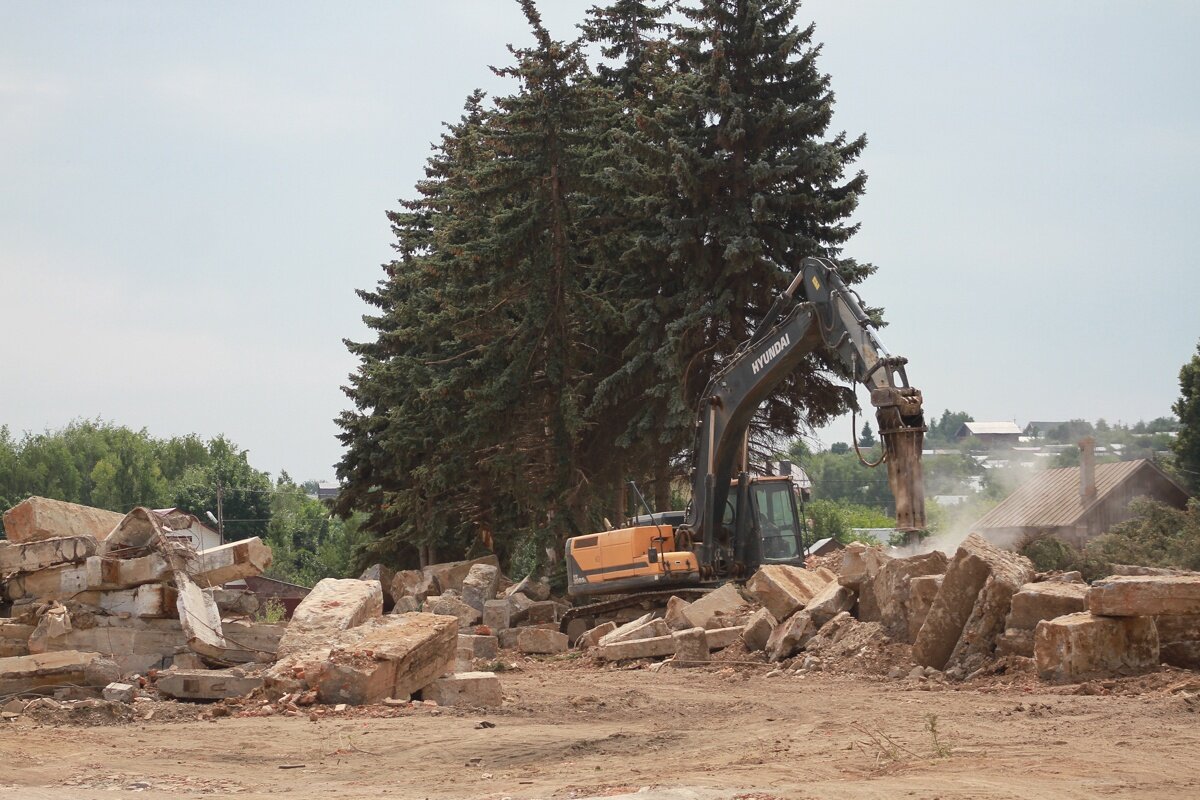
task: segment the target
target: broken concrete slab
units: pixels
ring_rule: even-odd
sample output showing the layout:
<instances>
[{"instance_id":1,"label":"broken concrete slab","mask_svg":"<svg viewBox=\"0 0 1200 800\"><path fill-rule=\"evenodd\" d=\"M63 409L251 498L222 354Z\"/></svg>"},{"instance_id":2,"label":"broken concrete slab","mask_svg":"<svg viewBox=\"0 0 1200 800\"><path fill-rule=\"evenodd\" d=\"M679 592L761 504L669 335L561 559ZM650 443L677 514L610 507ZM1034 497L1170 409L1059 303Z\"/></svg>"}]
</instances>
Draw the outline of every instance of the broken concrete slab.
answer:
<instances>
[{"instance_id":1,"label":"broken concrete slab","mask_svg":"<svg viewBox=\"0 0 1200 800\"><path fill-rule=\"evenodd\" d=\"M907 612L908 618L908 641L914 641L940 589L944 575L929 575L914 576L909 583L909 599Z\"/></svg>"},{"instance_id":2,"label":"broken concrete slab","mask_svg":"<svg viewBox=\"0 0 1200 800\"><path fill-rule=\"evenodd\" d=\"M203 588L215 587L229 582L263 574L272 564L272 550L256 536L200 551L171 551L184 561L183 568L196 583Z\"/></svg>"},{"instance_id":3,"label":"broken concrete slab","mask_svg":"<svg viewBox=\"0 0 1200 800\"><path fill-rule=\"evenodd\" d=\"M748 651L752 652L765 649L770 636L777 624L774 618L766 608L761 608L752 615L750 619L743 628L742 638Z\"/></svg>"},{"instance_id":4,"label":"broken concrete slab","mask_svg":"<svg viewBox=\"0 0 1200 800\"><path fill-rule=\"evenodd\" d=\"M439 593L445 593L448 589L461 593L463 580L467 575L472 567L478 564L485 564L499 568L498 557L492 554L477 559L443 563L431 565L423 568L423 572L431 577L435 582Z\"/></svg>"},{"instance_id":5,"label":"broken concrete slab","mask_svg":"<svg viewBox=\"0 0 1200 800\"><path fill-rule=\"evenodd\" d=\"M381 702L384 698L411 695L447 670L455 658L458 626L455 618L425 613L414 613L374 618L356 627L336 634L328 655L314 677L305 673L308 683L316 687L323 703L367 704Z\"/></svg>"},{"instance_id":6,"label":"broken concrete slab","mask_svg":"<svg viewBox=\"0 0 1200 800\"><path fill-rule=\"evenodd\" d=\"M841 585L837 580L830 580L806 605L804 610L810 615L815 626L819 628L839 613L851 610L855 603L855 593L851 588Z\"/></svg>"},{"instance_id":7,"label":"broken concrete slab","mask_svg":"<svg viewBox=\"0 0 1200 800\"><path fill-rule=\"evenodd\" d=\"M106 510L40 497L32 496L3 513L3 523L7 540L12 543L22 543L67 536L85 536L101 541L120 523L124 515Z\"/></svg>"},{"instance_id":8,"label":"broken concrete slab","mask_svg":"<svg viewBox=\"0 0 1200 800\"><path fill-rule=\"evenodd\" d=\"M1034 632L1034 657L1039 676L1046 680L1061 682L1078 681L1093 677L1143 672L1158 666L1160 653L1158 637L1153 617L1107 617L1081 612L1039 622Z\"/></svg>"},{"instance_id":9,"label":"broken concrete slab","mask_svg":"<svg viewBox=\"0 0 1200 800\"><path fill-rule=\"evenodd\" d=\"M771 661L778 661L791 656L798 652L816 634L818 630L808 613L804 611L800 611L777 625L769 638L765 649Z\"/></svg>"},{"instance_id":10,"label":"broken concrete slab","mask_svg":"<svg viewBox=\"0 0 1200 800\"><path fill-rule=\"evenodd\" d=\"M176 616L176 591L160 584L144 584L133 589L105 591L84 591L71 596L70 600L76 604L89 606L115 616L158 618Z\"/></svg>"},{"instance_id":11,"label":"broken concrete slab","mask_svg":"<svg viewBox=\"0 0 1200 800\"><path fill-rule=\"evenodd\" d=\"M5 597L14 601L24 598L35 598L39 600L62 600L89 588L86 566L76 564L50 568L31 573L16 575L4 584Z\"/></svg>"},{"instance_id":12,"label":"broken concrete slab","mask_svg":"<svg viewBox=\"0 0 1200 800\"><path fill-rule=\"evenodd\" d=\"M394 601L407 596L415 597L419 602L423 602L429 595L436 595L440 593L433 576L421 570L402 570L396 572L391 583L391 592Z\"/></svg>"},{"instance_id":13,"label":"broken concrete slab","mask_svg":"<svg viewBox=\"0 0 1200 800\"><path fill-rule=\"evenodd\" d=\"M1006 628L1033 630L1038 622L1084 611L1086 607L1087 584L1056 582L1038 582L1024 584L1012 598L1010 612L1006 622Z\"/></svg>"},{"instance_id":14,"label":"broken concrete slab","mask_svg":"<svg viewBox=\"0 0 1200 800\"><path fill-rule=\"evenodd\" d=\"M417 612L421 610L421 602L414 597L410 596L405 596L396 599L391 613L397 614Z\"/></svg>"},{"instance_id":15,"label":"broken concrete slab","mask_svg":"<svg viewBox=\"0 0 1200 800\"><path fill-rule=\"evenodd\" d=\"M671 635L675 642L674 660L677 662L697 664L709 661L709 644L705 628L696 627L680 631L672 631Z\"/></svg>"},{"instance_id":16,"label":"broken concrete slab","mask_svg":"<svg viewBox=\"0 0 1200 800\"><path fill-rule=\"evenodd\" d=\"M747 592L771 612L777 620L785 620L808 603L814 595L822 589L828 581L811 571L802 568L786 565L768 565L759 569L751 578L746 585Z\"/></svg>"},{"instance_id":17,"label":"broken concrete slab","mask_svg":"<svg viewBox=\"0 0 1200 800\"><path fill-rule=\"evenodd\" d=\"M522 593L517 592L507 595L507 601L510 606L510 625L514 625L523 622L527 619L530 607L533 605L534 601Z\"/></svg>"},{"instance_id":18,"label":"broken concrete slab","mask_svg":"<svg viewBox=\"0 0 1200 800\"><path fill-rule=\"evenodd\" d=\"M1160 643L1160 659L1162 663L1181 668L1181 669L1200 670L1200 641L1193 640L1189 641L1176 641L1164 643Z\"/></svg>"},{"instance_id":19,"label":"broken concrete slab","mask_svg":"<svg viewBox=\"0 0 1200 800\"><path fill-rule=\"evenodd\" d=\"M278 653L280 657L325 646L340 632L357 626L382 615L382 592L377 582L328 578L320 581L297 607L278 645Z\"/></svg>"},{"instance_id":20,"label":"broken concrete slab","mask_svg":"<svg viewBox=\"0 0 1200 800\"><path fill-rule=\"evenodd\" d=\"M727 583L680 609L682 614L692 627L725 627L725 624L713 621L719 617L735 616L748 610L749 604L734 583Z\"/></svg>"},{"instance_id":21,"label":"broken concrete slab","mask_svg":"<svg viewBox=\"0 0 1200 800\"><path fill-rule=\"evenodd\" d=\"M1033 629L1007 628L1003 634L996 639L996 656L1004 656L1013 655L1032 658L1034 654L1034 634Z\"/></svg>"},{"instance_id":22,"label":"broken concrete slab","mask_svg":"<svg viewBox=\"0 0 1200 800\"><path fill-rule=\"evenodd\" d=\"M594 627L579 636L575 644L577 648L583 650L598 647L603 636L616 630L617 626L615 622L610 621Z\"/></svg>"},{"instance_id":23,"label":"broken concrete slab","mask_svg":"<svg viewBox=\"0 0 1200 800\"><path fill-rule=\"evenodd\" d=\"M668 600L663 618L667 625L672 631L684 630L694 627L692 623L687 617L685 613L686 609L690 606L690 603L677 596L672 595Z\"/></svg>"},{"instance_id":24,"label":"broken concrete slab","mask_svg":"<svg viewBox=\"0 0 1200 800\"><path fill-rule=\"evenodd\" d=\"M649 612L616 627L608 633L603 635L598 644L602 645L622 640L629 633L650 622L655 619L655 612Z\"/></svg>"},{"instance_id":25,"label":"broken concrete slab","mask_svg":"<svg viewBox=\"0 0 1200 800\"><path fill-rule=\"evenodd\" d=\"M428 613L456 617L461 628L467 628L478 624L481 619L480 611L469 605L460 598L453 595L441 595L427 598L423 610Z\"/></svg>"},{"instance_id":26,"label":"broken concrete slab","mask_svg":"<svg viewBox=\"0 0 1200 800\"><path fill-rule=\"evenodd\" d=\"M498 708L504 703L499 679L494 672L457 672L451 675L440 677L421 689L421 699L431 701L443 706L482 708Z\"/></svg>"},{"instance_id":27,"label":"broken concrete slab","mask_svg":"<svg viewBox=\"0 0 1200 800\"><path fill-rule=\"evenodd\" d=\"M994 650L994 639L1002 632L1013 594L1033 577L1032 563L1021 556L998 548L974 532L965 538L948 566L940 589L914 642L913 659L917 664L943 669L953 656L957 661ZM986 586L988 591L980 597Z\"/></svg>"},{"instance_id":28,"label":"broken concrete slab","mask_svg":"<svg viewBox=\"0 0 1200 800\"><path fill-rule=\"evenodd\" d=\"M873 583L874 595L880 610L880 619L886 632L894 638L906 642L910 641L910 617L913 609L911 579L922 576L941 575L946 572L948 561L944 553L935 550L928 553L888 560L880 566Z\"/></svg>"},{"instance_id":29,"label":"broken concrete slab","mask_svg":"<svg viewBox=\"0 0 1200 800\"><path fill-rule=\"evenodd\" d=\"M851 542L843 550L841 569L838 578L840 583L858 591L863 583L873 582L882 566L891 558L883 553L881 546L869 546L861 542Z\"/></svg>"},{"instance_id":30,"label":"broken concrete slab","mask_svg":"<svg viewBox=\"0 0 1200 800\"><path fill-rule=\"evenodd\" d=\"M465 652L470 659L494 659L498 656L499 639L495 636L466 634L459 633L456 648L460 653Z\"/></svg>"},{"instance_id":31,"label":"broken concrete slab","mask_svg":"<svg viewBox=\"0 0 1200 800\"><path fill-rule=\"evenodd\" d=\"M37 641L41 652L74 651L97 652L115 662L122 674L140 673L169 664L176 650L184 646L185 638L178 619L124 619L112 617L86 615L75 619L70 630L61 635Z\"/></svg>"},{"instance_id":32,"label":"broken concrete slab","mask_svg":"<svg viewBox=\"0 0 1200 800\"><path fill-rule=\"evenodd\" d=\"M493 599L485 602L482 616L483 624L495 631L511 628L512 607L507 599Z\"/></svg>"},{"instance_id":33,"label":"broken concrete slab","mask_svg":"<svg viewBox=\"0 0 1200 800\"><path fill-rule=\"evenodd\" d=\"M534 580L532 575L528 575L520 581L510 586L505 589L505 595L510 596L518 591L534 601L542 601L550 599L550 589L548 581L544 579Z\"/></svg>"},{"instance_id":34,"label":"broken concrete slab","mask_svg":"<svg viewBox=\"0 0 1200 800\"><path fill-rule=\"evenodd\" d=\"M203 590L212 595L222 615L227 616L233 615L250 616L257 614L260 608L259 596L247 590L231 589L217 587Z\"/></svg>"},{"instance_id":35,"label":"broken concrete slab","mask_svg":"<svg viewBox=\"0 0 1200 800\"><path fill-rule=\"evenodd\" d=\"M202 587L216 587L228 582L262 574L271 564L271 549L255 537L198 552L174 542L165 554L157 552L142 556L121 559L96 556L86 559L86 576L80 581L82 589L97 590L132 588L144 584L159 582L169 577L173 569L172 563L190 575L194 582ZM43 587L31 580L25 590L39 597Z\"/></svg>"},{"instance_id":36,"label":"broken concrete slab","mask_svg":"<svg viewBox=\"0 0 1200 800\"><path fill-rule=\"evenodd\" d=\"M600 645L605 645L625 641L658 637L669 635L672 631L663 619L650 618L639 624L630 623L604 636L600 641Z\"/></svg>"},{"instance_id":37,"label":"broken concrete slab","mask_svg":"<svg viewBox=\"0 0 1200 800\"><path fill-rule=\"evenodd\" d=\"M230 649L224 638L220 612L212 595L206 593L183 572L176 571L173 576L176 587L176 607L182 630L188 648L204 657L227 660L226 653ZM139 587L138 591L148 587Z\"/></svg>"},{"instance_id":38,"label":"broken concrete slab","mask_svg":"<svg viewBox=\"0 0 1200 800\"><path fill-rule=\"evenodd\" d=\"M520 631L516 638L516 648L519 652L529 654L554 654L567 652L569 641L567 635L558 631L544 628L525 627L516 630Z\"/></svg>"},{"instance_id":39,"label":"broken concrete slab","mask_svg":"<svg viewBox=\"0 0 1200 800\"><path fill-rule=\"evenodd\" d=\"M45 539L22 543L9 542L0 540L0 574L34 572L52 567L81 562L94 555L98 546L95 538L88 536L70 536Z\"/></svg>"},{"instance_id":40,"label":"broken concrete slab","mask_svg":"<svg viewBox=\"0 0 1200 800\"><path fill-rule=\"evenodd\" d=\"M69 685L101 688L117 680L120 674L116 664L99 653L66 650L0 659L0 695L46 691L58 686Z\"/></svg>"},{"instance_id":41,"label":"broken concrete slab","mask_svg":"<svg viewBox=\"0 0 1200 800\"><path fill-rule=\"evenodd\" d=\"M676 641L673 635L664 636L620 642L603 645L599 648L601 657L609 661L662 657L675 654Z\"/></svg>"},{"instance_id":42,"label":"broken concrete slab","mask_svg":"<svg viewBox=\"0 0 1200 800\"><path fill-rule=\"evenodd\" d=\"M1093 582L1087 596L1088 610L1097 615L1122 616L1190 615L1200 614L1200 574L1186 575L1151 575L1113 576Z\"/></svg>"},{"instance_id":43,"label":"broken concrete slab","mask_svg":"<svg viewBox=\"0 0 1200 800\"><path fill-rule=\"evenodd\" d=\"M489 564L474 564L462 580L462 600L482 614L487 601L495 600L501 572L497 566Z\"/></svg>"},{"instance_id":44,"label":"broken concrete slab","mask_svg":"<svg viewBox=\"0 0 1200 800\"><path fill-rule=\"evenodd\" d=\"M173 669L158 673L154 686L162 694L175 699L212 701L244 696L264 686L264 678L260 675L249 675L241 668L198 670Z\"/></svg>"},{"instance_id":45,"label":"broken concrete slab","mask_svg":"<svg viewBox=\"0 0 1200 800\"><path fill-rule=\"evenodd\" d=\"M722 628L706 628L706 634L709 647L712 651L723 649L740 640L744 626L744 622L742 625Z\"/></svg>"}]
</instances>

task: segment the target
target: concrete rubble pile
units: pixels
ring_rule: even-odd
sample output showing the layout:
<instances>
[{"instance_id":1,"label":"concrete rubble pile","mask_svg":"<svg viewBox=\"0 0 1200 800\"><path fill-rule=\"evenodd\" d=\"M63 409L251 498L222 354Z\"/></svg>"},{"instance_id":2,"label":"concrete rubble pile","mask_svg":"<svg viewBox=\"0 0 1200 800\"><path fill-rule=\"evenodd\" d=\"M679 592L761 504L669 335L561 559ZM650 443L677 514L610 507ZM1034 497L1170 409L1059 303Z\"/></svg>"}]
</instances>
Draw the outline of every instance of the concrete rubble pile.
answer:
<instances>
[{"instance_id":1,"label":"concrete rubble pile","mask_svg":"<svg viewBox=\"0 0 1200 800\"><path fill-rule=\"evenodd\" d=\"M0 621L0 680L7 693L52 693L59 684L71 684L72 691L95 694L122 675L142 674L178 663L199 665L216 660L223 664L245 664L272 659L282 627L257 624L248 619L222 616L222 608L253 606L254 596L218 588L225 582L260 574L271 564L271 549L255 538L201 551L193 550L186 532L197 520L187 514L138 508L124 514L33 496L4 513L6 540L0 542L0 582L5 616Z\"/></svg>"}]
</instances>

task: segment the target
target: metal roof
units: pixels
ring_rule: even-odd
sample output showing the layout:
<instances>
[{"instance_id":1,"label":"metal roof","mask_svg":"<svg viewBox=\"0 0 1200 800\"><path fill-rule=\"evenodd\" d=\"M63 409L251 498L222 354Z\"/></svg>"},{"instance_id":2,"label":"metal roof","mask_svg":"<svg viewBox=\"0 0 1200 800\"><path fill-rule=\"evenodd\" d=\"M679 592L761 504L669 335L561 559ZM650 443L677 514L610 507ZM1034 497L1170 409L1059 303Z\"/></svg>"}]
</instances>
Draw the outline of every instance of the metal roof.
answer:
<instances>
[{"instance_id":1,"label":"metal roof","mask_svg":"<svg viewBox=\"0 0 1200 800\"><path fill-rule=\"evenodd\" d=\"M974 530L1030 527L1049 528L1076 525L1088 509L1140 469L1147 468L1157 472L1167 481L1171 480L1147 458L1095 465L1096 496L1085 505L1080 495L1080 467L1048 469L1024 484L972 526Z\"/></svg>"},{"instance_id":2,"label":"metal roof","mask_svg":"<svg viewBox=\"0 0 1200 800\"><path fill-rule=\"evenodd\" d=\"M1023 430L1017 426L1015 422L1006 421L1002 422L979 422L969 421L963 423L959 432L960 436L964 428L970 435L993 435L997 434L1020 435Z\"/></svg>"}]
</instances>

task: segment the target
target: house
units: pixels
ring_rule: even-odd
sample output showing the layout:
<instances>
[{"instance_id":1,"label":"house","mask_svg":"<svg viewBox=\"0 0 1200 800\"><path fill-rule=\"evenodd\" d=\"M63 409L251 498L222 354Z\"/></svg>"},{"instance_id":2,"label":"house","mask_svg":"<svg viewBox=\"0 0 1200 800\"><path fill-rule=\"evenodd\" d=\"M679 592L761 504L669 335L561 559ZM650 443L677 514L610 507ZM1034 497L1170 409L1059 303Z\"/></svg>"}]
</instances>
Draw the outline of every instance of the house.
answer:
<instances>
[{"instance_id":1,"label":"house","mask_svg":"<svg viewBox=\"0 0 1200 800\"><path fill-rule=\"evenodd\" d=\"M169 529L168 539L185 542L196 550L204 550L217 547L223 544L219 532L204 524L196 516L175 508L165 509L154 509L153 513L159 518L164 530Z\"/></svg>"},{"instance_id":2,"label":"house","mask_svg":"<svg viewBox=\"0 0 1200 800\"><path fill-rule=\"evenodd\" d=\"M1081 445L1081 466L1046 470L1023 485L978 521L971 529L998 545L1015 548L1032 539L1044 535L1053 535L1071 545L1080 546L1130 517L1128 506L1135 497L1147 497L1183 509L1189 497L1188 492L1148 459L1095 464L1094 444L1086 439Z\"/></svg>"},{"instance_id":3,"label":"house","mask_svg":"<svg viewBox=\"0 0 1200 800\"><path fill-rule=\"evenodd\" d=\"M963 423L955 434L955 438L960 441L972 437L977 439L989 448L1013 446L1019 444L1022 432L1015 422L978 422L971 421Z\"/></svg>"}]
</instances>

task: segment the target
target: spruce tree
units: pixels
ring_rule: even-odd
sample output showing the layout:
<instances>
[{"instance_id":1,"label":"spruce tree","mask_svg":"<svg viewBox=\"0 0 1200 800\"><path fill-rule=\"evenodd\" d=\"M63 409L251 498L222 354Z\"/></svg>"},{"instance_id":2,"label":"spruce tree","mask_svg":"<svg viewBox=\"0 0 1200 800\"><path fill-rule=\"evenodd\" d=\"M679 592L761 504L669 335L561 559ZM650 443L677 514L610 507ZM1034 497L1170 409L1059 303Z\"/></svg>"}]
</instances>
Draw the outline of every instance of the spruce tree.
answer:
<instances>
[{"instance_id":1,"label":"spruce tree","mask_svg":"<svg viewBox=\"0 0 1200 800\"><path fill-rule=\"evenodd\" d=\"M1172 445L1175 455L1176 466L1183 474L1184 482L1194 491L1200 490L1200 346L1198 344L1196 354L1182 366L1179 373L1180 395L1174 404L1172 409L1179 420L1179 432Z\"/></svg>"}]
</instances>

